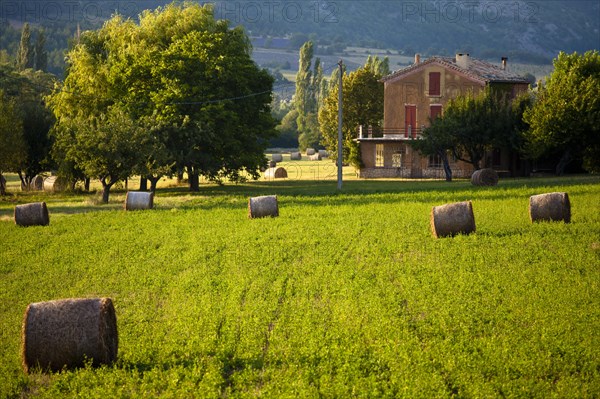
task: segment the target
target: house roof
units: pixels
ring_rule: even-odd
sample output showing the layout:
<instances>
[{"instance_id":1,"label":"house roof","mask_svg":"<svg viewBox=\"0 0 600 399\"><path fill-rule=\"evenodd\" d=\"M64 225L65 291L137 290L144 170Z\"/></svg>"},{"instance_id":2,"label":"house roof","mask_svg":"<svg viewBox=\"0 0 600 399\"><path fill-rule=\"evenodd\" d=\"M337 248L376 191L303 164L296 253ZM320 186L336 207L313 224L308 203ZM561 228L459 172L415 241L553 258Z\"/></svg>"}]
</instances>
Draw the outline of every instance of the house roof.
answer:
<instances>
[{"instance_id":1,"label":"house roof","mask_svg":"<svg viewBox=\"0 0 600 399\"><path fill-rule=\"evenodd\" d=\"M398 79L404 76L412 73L427 65L435 63L483 83L529 83L525 78L502 68L501 67L488 62L469 57L469 63L467 69L461 67L456 63L456 59L451 57L446 57L434 56L426 60L395 72L382 78L381 81L385 82Z\"/></svg>"}]
</instances>

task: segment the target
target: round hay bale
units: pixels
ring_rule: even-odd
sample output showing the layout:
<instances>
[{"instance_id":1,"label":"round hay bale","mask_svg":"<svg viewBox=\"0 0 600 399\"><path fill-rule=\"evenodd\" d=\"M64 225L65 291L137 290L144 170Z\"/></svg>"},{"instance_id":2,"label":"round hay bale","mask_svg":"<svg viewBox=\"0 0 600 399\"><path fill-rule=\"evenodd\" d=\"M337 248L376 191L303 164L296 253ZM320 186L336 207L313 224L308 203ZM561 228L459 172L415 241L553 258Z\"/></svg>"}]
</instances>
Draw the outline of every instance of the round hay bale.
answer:
<instances>
[{"instance_id":1,"label":"round hay bale","mask_svg":"<svg viewBox=\"0 0 600 399\"><path fill-rule=\"evenodd\" d=\"M567 192L553 192L553 193L549 193L531 196L529 200L529 214L532 222L547 221L562 221L566 223L570 223L571 217L570 200Z\"/></svg>"},{"instance_id":2,"label":"round hay bale","mask_svg":"<svg viewBox=\"0 0 600 399\"><path fill-rule=\"evenodd\" d=\"M433 207L431 214L431 227L433 235L438 238L449 236L454 236L458 234L469 234L476 231L474 215L471 201L452 203Z\"/></svg>"},{"instance_id":3,"label":"round hay bale","mask_svg":"<svg viewBox=\"0 0 600 399\"><path fill-rule=\"evenodd\" d=\"M283 161L283 157L282 154L272 154L272 161L278 162L282 162Z\"/></svg>"},{"instance_id":4,"label":"round hay bale","mask_svg":"<svg viewBox=\"0 0 600 399\"><path fill-rule=\"evenodd\" d=\"M44 226L49 225L49 213L45 202L37 202L28 204L16 205L14 212L14 218L16 225L25 227L30 226Z\"/></svg>"},{"instance_id":5,"label":"round hay bale","mask_svg":"<svg viewBox=\"0 0 600 399\"><path fill-rule=\"evenodd\" d=\"M144 210L153 208L153 202L154 194L153 192L133 191L129 191L126 196L125 205L125 210L129 211L136 210Z\"/></svg>"},{"instance_id":6,"label":"round hay bale","mask_svg":"<svg viewBox=\"0 0 600 399\"><path fill-rule=\"evenodd\" d=\"M279 216L277 196L262 196L258 197L249 198L248 207L248 214L249 218L275 217Z\"/></svg>"},{"instance_id":7,"label":"round hay bale","mask_svg":"<svg viewBox=\"0 0 600 399\"><path fill-rule=\"evenodd\" d=\"M314 161L320 161L322 158L320 154L319 153L315 153L315 154L309 156L309 160Z\"/></svg>"},{"instance_id":8,"label":"round hay bale","mask_svg":"<svg viewBox=\"0 0 600 399\"><path fill-rule=\"evenodd\" d=\"M499 178L498 173L493 169L487 168L485 169L481 169L476 171L472 174L471 181L472 185L479 186L497 186Z\"/></svg>"},{"instance_id":9,"label":"round hay bale","mask_svg":"<svg viewBox=\"0 0 600 399\"><path fill-rule=\"evenodd\" d=\"M50 192L54 192L61 191L65 190L67 186L67 183L65 179L58 176L51 176L44 179L43 183L43 187L44 191Z\"/></svg>"},{"instance_id":10,"label":"round hay bale","mask_svg":"<svg viewBox=\"0 0 600 399\"><path fill-rule=\"evenodd\" d=\"M306 154L307 156L314 155L316 153L315 149L311 148L307 148L306 150Z\"/></svg>"},{"instance_id":11,"label":"round hay bale","mask_svg":"<svg viewBox=\"0 0 600 399\"><path fill-rule=\"evenodd\" d=\"M329 154L327 150L318 150L318 154L322 157L320 158L328 158L329 156Z\"/></svg>"},{"instance_id":12,"label":"round hay bale","mask_svg":"<svg viewBox=\"0 0 600 399\"><path fill-rule=\"evenodd\" d=\"M68 299L34 303L29 304L25 312L22 327L22 342L21 351L23 368L28 374L34 367L39 367L44 370L59 371L64 368L71 368L84 366L85 362L91 360L93 365L110 364L116 359L118 348L118 338L116 316L111 298L95 298L93 299Z\"/></svg>"},{"instance_id":13,"label":"round hay bale","mask_svg":"<svg viewBox=\"0 0 600 399\"><path fill-rule=\"evenodd\" d=\"M290 155L290 160L301 160L302 158L302 156L300 152L291 152Z\"/></svg>"},{"instance_id":14,"label":"round hay bale","mask_svg":"<svg viewBox=\"0 0 600 399\"><path fill-rule=\"evenodd\" d=\"M44 176L40 175L36 175L32 180L30 185L30 189L33 190L38 191L42 191L44 188Z\"/></svg>"},{"instance_id":15,"label":"round hay bale","mask_svg":"<svg viewBox=\"0 0 600 399\"><path fill-rule=\"evenodd\" d=\"M267 169L265 172L265 178L287 178L288 176L286 169L282 167L274 167Z\"/></svg>"}]
</instances>

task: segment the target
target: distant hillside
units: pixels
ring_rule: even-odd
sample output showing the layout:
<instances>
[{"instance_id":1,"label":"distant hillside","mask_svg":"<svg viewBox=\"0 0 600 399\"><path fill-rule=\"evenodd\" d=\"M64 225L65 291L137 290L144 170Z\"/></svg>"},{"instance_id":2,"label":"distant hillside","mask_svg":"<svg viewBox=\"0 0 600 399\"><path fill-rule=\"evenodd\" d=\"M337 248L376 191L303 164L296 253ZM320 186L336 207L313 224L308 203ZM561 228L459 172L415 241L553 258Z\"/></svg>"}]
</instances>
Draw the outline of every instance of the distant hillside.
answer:
<instances>
[{"instance_id":1,"label":"distant hillside","mask_svg":"<svg viewBox=\"0 0 600 399\"><path fill-rule=\"evenodd\" d=\"M467 52L479 58L497 59L501 56L508 56L511 60L529 63L548 63L559 51L572 52L600 48L600 0L551 1L492 0L484 1L408 1L334 0L330 1L298 0L259 1L253 0L229 0L215 2L215 13L218 18L225 18L246 28L256 46L284 50L295 50L309 38L317 42L319 55L339 54L348 46L396 50L411 57L416 51L426 55L450 55L456 52ZM43 0L23 0L3 3L0 9L0 49L14 56L18 45L19 31L24 22L45 27L50 56L49 62L54 72L60 71L63 55L79 24L82 29L96 28L115 12L134 17L147 8L154 8L169 2L153 0L131 1L109 0L50 2Z\"/></svg>"},{"instance_id":2,"label":"distant hillside","mask_svg":"<svg viewBox=\"0 0 600 399\"><path fill-rule=\"evenodd\" d=\"M301 42L312 34L323 48L340 44L401 50L406 54L420 52L426 55L435 54L453 54L457 51L475 54L482 58L490 57L495 58L500 54L525 62L542 62L552 60L560 51L573 52L600 48L600 1L493 1L471 2L463 1L337 1L321 2L318 9L313 1L280 1L278 6L267 7L256 1L220 2L215 11L223 17L236 18L255 36L276 36L291 35L292 45Z\"/></svg>"}]
</instances>

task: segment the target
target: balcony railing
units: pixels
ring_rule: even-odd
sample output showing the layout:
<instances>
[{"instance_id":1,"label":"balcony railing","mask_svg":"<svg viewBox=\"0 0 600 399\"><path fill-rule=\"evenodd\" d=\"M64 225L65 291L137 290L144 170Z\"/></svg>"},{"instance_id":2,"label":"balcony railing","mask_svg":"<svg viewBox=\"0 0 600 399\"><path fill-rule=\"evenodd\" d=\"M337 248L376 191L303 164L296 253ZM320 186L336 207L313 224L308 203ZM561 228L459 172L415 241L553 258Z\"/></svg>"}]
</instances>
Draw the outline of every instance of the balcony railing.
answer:
<instances>
[{"instance_id":1,"label":"balcony railing","mask_svg":"<svg viewBox=\"0 0 600 399\"><path fill-rule=\"evenodd\" d=\"M385 128L373 126L366 126L360 125L358 128L358 138L361 139L382 138L399 139L415 139L420 138L424 126L412 128L410 125L406 128L393 128L387 127Z\"/></svg>"}]
</instances>

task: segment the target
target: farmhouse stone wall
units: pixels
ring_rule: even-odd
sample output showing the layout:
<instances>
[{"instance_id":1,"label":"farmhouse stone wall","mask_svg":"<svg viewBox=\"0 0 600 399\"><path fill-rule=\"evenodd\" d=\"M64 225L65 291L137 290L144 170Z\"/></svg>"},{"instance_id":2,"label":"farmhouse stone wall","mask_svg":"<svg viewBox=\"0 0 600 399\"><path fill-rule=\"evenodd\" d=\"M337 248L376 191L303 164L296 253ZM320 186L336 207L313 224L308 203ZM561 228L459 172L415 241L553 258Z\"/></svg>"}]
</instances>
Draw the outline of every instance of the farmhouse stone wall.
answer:
<instances>
[{"instance_id":1,"label":"farmhouse stone wall","mask_svg":"<svg viewBox=\"0 0 600 399\"><path fill-rule=\"evenodd\" d=\"M363 168L358 171L358 177L367 179L374 178L413 178L414 175L410 168L387 168L384 167L380 168ZM445 179L445 173L443 168L422 168L421 178L441 179ZM470 178L473 171L470 169L452 168L453 178Z\"/></svg>"}]
</instances>

